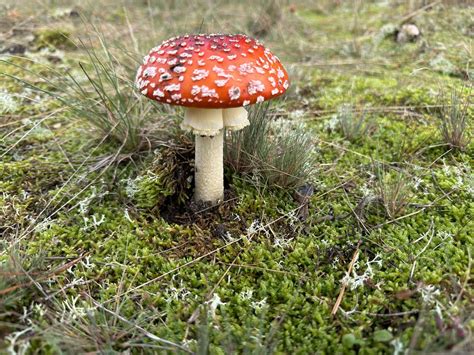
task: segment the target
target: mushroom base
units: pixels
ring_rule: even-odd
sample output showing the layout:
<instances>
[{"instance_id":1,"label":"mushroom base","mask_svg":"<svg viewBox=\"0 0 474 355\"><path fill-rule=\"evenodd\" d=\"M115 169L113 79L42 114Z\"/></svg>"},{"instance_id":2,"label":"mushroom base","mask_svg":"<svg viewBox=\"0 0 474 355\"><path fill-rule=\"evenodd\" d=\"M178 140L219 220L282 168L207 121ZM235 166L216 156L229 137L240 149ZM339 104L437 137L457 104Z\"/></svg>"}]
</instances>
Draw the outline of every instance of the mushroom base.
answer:
<instances>
[{"instance_id":1,"label":"mushroom base","mask_svg":"<svg viewBox=\"0 0 474 355\"><path fill-rule=\"evenodd\" d=\"M194 197L196 201L212 202L215 203L223 200L224 194L224 187L223 183L224 179L223 158L223 146L224 130L220 130L215 136L204 136L196 135L195 142L195 193Z\"/></svg>"}]
</instances>

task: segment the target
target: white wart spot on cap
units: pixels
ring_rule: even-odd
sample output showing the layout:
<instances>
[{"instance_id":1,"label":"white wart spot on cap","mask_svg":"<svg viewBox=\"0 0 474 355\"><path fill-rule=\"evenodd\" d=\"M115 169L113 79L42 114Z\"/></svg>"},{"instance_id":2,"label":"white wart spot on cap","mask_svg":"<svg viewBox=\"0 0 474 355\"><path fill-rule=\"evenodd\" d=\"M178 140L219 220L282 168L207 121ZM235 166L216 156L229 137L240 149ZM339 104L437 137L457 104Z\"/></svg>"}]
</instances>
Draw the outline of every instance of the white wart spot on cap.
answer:
<instances>
[{"instance_id":1,"label":"white wart spot on cap","mask_svg":"<svg viewBox=\"0 0 474 355\"><path fill-rule=\"evenodd\" d=\"M153 96L158 97L164 97L165 95L163 91L158 88L159 89L154 90L153 92Z\"/></svg>"},{"instance_id":2,"label":"white wart spot on cap","mask_svg":"<svg viewBox=\"0 0 474 355\"><path fill-rule=\"evenodd\" d=\"M177 66L173 68L173 71L176 73L184 73L186 71L186 67L184 66Z\"/></svg>"},{"instance_id":3,"label":"white wart spot on cap","mask_svg":"<svg viewBox=\"0 0 474 355\"><path fill-rule=\"evenodd\" d=\"M180 85L179 83L177 84L171 84L164 87L164 90L167 91L180 91Z\"/></svg>"},{"instance_id":4,"label":"white wart spot on cap","mask_svg":"<svg viewBox=\"0 0 474 355\"><path fill-rule=\"evenodd\" d=\"M208 87L204 85L202 86L201 87L201 96L204 97L208 97L219 98L219 96L216 92L215 89L211 89Z\"/></svg>"},{"instance_id":5,"label":"white wart spot on cap","mask_svg":"<svg viewBox=\"0 0 474 355\"><path fill-rule=\"evenodd\" d=\"M254 72L254 69L252 63L244 63L239 66L239 72L242 74L247 75L245 74L250 74Z\"/></svg>"},{"instance_id":6,"label":"white wart spot on cap","mask_svg":"<svg viewBox=\"0 0 474 355\"><path fill-rule=\"evenodd\" d=\"M215 80L215 85L216 83L217 87L222 87L226 85L226 83L230 80L228 79L222 79L218 80Z\"/></svg>"},{"instance_id":7,"label":"white wart spot on cap","mask_svg":"<svg viewBox=\"0 0 474 355\"><path fill-rule=\"evenodd\" d=\"M239 87L234 86L229 89L229 96L230 100L238 100L240 97L241 92Z\"/></svg>"},{"instance_id":8,"label":"white wart spot on cap","mask_svg":"<svg viewBox=\"0 0 474 355\"><path fill-rule=\"evenodd\" d=\"M221 57L216 55L212 55L207 59L212 60L216 60L216 61L221 63L222 62L224 61L224 58Z\"/></svg>"},{"instance_id":9,"label":"white wart spot on cap","mask_svg":"<svg viewBox=\"0 0 474 355\"><path fill-rule=\"evenodd\" d=\"M193 75L191 79L194 81L201 80L207 78L209 74L209 71L204 69L195 69L193 72L194 75Z\"/></svg>"},{"instance_id":10,"label":"white wart spot on cap","mask_svg":"<svg viewBox=\"0 0 474 355\"><path fill-rule=\"evenodd\" d=\"M161 74L160 77L160 81L159 79L160 83L162 81L166 81L172 79L172 75L171 74L166 72L166 73Z\"/></svg>"},{"instance_id":11,"label":"white wart spot on cap","mask_svg":"<svg viewBox=\"0 0 474 355\"><path fill-rule=\"evenodd\" d=\"M192 89L191 90L191 95L195 96L199 94L201 90L200 86L196 85L193 85Z\"/></svg>"},{"instance_id":12,"label":"white wart spot on cap","mask_svg":"<svg viewBox=\"0 0 474 355\"><path fill-rule=\"evenodd\" d=\"M156 67L150 66L151 67L147 67L143 72L143 76L146 78L152 78L156 76L157 71Z\"/></svg>"},{"instance_id":13,"label":"white wart spot on cap","mask_svg":"<svg viewBox=\"0 0 474 355\"><path fill-rule=\"evenodd\" d=\"M250 95L253 95L257 93L258 92L263 92L265 89L265 85L259 80L250 80L249 84L248 85L247 90Z\"/></svg>"}]
</instances>

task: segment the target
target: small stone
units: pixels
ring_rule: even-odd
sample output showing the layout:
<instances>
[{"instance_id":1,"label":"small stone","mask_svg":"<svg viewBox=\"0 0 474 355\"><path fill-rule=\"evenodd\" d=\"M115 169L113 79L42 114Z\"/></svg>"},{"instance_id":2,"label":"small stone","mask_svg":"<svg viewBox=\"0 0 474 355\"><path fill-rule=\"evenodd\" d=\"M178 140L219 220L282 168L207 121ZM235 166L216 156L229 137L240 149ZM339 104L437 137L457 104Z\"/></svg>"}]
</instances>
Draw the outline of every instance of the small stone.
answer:
<instances>
[{"instance_id":1,"label":"small stone","mask_svg":"<svg viewBox=\"0 0 474 355\"><path fill-rule=\"evenodd\" d=\"M412 42L417 40L421 34L420 30L419 29L416 25L412 24L404 24L399 31L397 35L397 42L402 43Z\"/></svg>"}]
</instances>

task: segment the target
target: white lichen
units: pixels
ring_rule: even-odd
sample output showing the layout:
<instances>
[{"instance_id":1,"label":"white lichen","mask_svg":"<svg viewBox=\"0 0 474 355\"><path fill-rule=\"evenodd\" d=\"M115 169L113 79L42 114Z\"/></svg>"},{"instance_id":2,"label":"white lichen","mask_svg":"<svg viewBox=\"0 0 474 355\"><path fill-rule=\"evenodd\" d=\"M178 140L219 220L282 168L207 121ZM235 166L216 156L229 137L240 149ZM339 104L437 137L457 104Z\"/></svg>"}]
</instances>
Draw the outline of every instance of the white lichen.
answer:
<instances>
[{"instance_id":1,"label":"white lichen","mask_svg":"<svg viewBox=\"0 0 474 355\"><path fill-rule=\"evenodd\" d=\"M18 108L18 104L16 100L13 95L4 90L0 90L0 114L6 114L15 112Z\"/></svg>"}]
</instances>

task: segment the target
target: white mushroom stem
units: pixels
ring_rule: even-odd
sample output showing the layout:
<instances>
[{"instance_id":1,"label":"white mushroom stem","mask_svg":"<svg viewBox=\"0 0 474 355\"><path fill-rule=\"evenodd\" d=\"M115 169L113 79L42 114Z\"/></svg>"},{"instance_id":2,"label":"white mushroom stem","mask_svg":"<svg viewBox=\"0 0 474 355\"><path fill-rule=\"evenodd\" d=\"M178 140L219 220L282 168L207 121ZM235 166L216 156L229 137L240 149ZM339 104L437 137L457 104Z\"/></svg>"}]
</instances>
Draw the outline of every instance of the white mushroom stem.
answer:
<instances>
[{"instance_id":1,"label":"white mushroom stem","mask_svg":"<svg viewBox=\"0 0 474 355\"><path fill-rule=\"evenodd\" d=\"M223 200L224 192L223 148L224 134L224 128L235 130L241 129L248 125L247 112L243 107L228 109L209 109L187 108L183 122L181 126L183 129L190 130L196 135L195 142L195 200L215 203Z\"/></svg>"},{"instance_id":2,"label":"white mushroom stem","mask_svg":"<svg viewBox=\"0 0 474 355\"><path fill-rule=\"evenodd\" d=\"M195 200L200 201L208 201L215 202L223 200L224 191L223 146L223 142L224 130L220 130L218 134L214 136L202 136L196 135L195 140Z\"/></svg>"}]
</instances>

